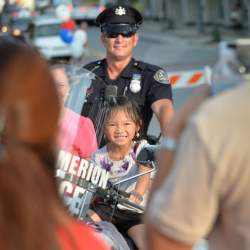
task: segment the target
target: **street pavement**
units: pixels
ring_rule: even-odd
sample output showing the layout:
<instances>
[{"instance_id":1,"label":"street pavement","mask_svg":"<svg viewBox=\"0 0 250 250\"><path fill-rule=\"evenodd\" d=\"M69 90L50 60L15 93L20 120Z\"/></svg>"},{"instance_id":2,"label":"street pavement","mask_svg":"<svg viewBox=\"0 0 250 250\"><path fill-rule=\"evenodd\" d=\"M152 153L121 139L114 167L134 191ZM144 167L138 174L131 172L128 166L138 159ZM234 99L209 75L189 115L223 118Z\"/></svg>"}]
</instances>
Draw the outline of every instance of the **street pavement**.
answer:
<instances>
[{"instance_id":1,"label":"street pavement","mask_svg":"<svg viewBox=\"0 0 250 250\"><path fill-rule=\"evenodd\" d=\"M200 69L207 65L213 65L218 59L218 44L210 43L206 43L208 38L204 39L203 37L198 39L194 36L186 36L183 29L180 29L178 33L171 30L157 30L158 27L156 23L149 25L148 26L146 22L139 30L140 39L145 40L153 42L152 43L149 50L145 54L144 60L160 66L167 71L172 71L192 69ZM190 27L186 28L191 31ZM155 29L152 28L156 25Z\"/></svg>"}]
</instances>

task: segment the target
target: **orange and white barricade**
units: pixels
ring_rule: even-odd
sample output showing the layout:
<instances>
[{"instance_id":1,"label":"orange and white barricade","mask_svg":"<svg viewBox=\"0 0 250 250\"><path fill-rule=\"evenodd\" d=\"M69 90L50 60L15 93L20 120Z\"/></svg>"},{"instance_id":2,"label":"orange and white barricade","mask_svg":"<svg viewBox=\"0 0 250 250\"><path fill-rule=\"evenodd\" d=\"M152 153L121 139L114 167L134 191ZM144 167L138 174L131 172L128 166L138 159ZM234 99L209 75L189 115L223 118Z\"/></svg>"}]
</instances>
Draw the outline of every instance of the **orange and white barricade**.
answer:
<instances>
[{"instance_id":1,"label":"orange and white barricade","mask_svg":"<svg viewBox=\"0 0 250 250\"><path fill-rule=\"evenodd\" d=\"M171 84L173 88L179 88L186 87L195 86L206 83L210 84L211 82L211 68L208 66L207 66L203 69L205 70L192 70L184 71L168 72L168 76Z\"/></svg>"}]
</instances>

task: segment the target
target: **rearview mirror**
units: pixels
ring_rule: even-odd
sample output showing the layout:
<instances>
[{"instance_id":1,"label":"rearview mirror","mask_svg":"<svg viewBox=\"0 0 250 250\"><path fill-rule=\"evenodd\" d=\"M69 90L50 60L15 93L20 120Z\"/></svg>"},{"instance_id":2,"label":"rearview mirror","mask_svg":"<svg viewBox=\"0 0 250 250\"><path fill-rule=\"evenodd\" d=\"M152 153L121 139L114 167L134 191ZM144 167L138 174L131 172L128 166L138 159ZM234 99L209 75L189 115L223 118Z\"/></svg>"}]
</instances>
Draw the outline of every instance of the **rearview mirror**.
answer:
<instances>
[{"instance_id":1,"label":"rearview mirror","mask_svg":"<svg viewBox=\"0 0 250 250\"><path fill-rule=\"evenodd\" d=\"M147 145L143 147L142 148L139 152L139 153L136 158L137 163L147 167L153 168L152 164L149 163L154 162L155 164L156 157L156 153L160 148L160 146L158 145Z\"/></svg>"}]
</instances>

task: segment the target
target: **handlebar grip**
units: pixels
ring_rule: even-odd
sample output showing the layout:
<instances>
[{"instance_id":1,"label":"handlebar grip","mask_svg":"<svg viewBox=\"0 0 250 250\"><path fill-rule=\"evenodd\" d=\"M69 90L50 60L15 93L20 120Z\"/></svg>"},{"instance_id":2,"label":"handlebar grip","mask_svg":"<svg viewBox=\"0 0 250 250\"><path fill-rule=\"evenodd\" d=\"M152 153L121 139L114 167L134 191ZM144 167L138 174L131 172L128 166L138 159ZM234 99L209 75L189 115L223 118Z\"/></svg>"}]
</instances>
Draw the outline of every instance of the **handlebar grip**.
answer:
<instances>
[{"instance_id":1,"label":"handlebar grip","mask_svg":"<svg viewBox=\"0 0 250 250\"><path fill-rule=\"evenodd\" d=\"M133 207L138 209L142 211L145 211L144 207L142 207L142 206L127 198L124 202L124 204L126 204Z\"/></svg>"},{"instance_id":2,"label":"handlebar grip","mask_svg":"<svg viewBox=\"0 0 250 250\"><path fill-rule=\"evenodd\" d=\"M111 193L107 192L108 191L100 187L97 187L96 192L97 195L105 199L109 198L106 196ZM124 191L119 190L118 193L124 197L125 198L129 198L130 196L130 194Z\"/></svg>"},{"instance_id":3,"label":"handlebar grip","mask_svg":"<svg viewBox=\"0 0 250 250\"><path fill-rule=\"evenodd\" d=\"M119 190L118 193L124 197L127 198L129 198L131 194L121 190Z\"/></svg>"}]
</instances>

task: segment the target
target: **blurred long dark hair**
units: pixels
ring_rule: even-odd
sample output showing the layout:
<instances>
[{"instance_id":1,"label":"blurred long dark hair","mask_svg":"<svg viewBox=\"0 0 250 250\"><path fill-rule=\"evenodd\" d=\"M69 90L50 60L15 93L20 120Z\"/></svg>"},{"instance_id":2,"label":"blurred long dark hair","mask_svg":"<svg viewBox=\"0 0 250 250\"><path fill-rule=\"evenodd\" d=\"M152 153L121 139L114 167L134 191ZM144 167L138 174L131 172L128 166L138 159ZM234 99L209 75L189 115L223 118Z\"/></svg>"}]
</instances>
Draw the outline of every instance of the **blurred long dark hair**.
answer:
<instances>
[{"instance_id":1,"label":"blurred long dark hair","mask_svg":"<svg viewBox=\"0 0 250 250\"><path fill-rule=\"evenodd\" d=\"M40 57L37 52L25 46L12 43L0 43L0 172L0 249L37 250L50 250L59 249L55 234L55 227L65 225L65 214L58 195L56 186L53 178L55 163L54 145L57 129L57 124L59 112L59 106L56 89L45 60Z\"/></svg>"}]
</instances>

